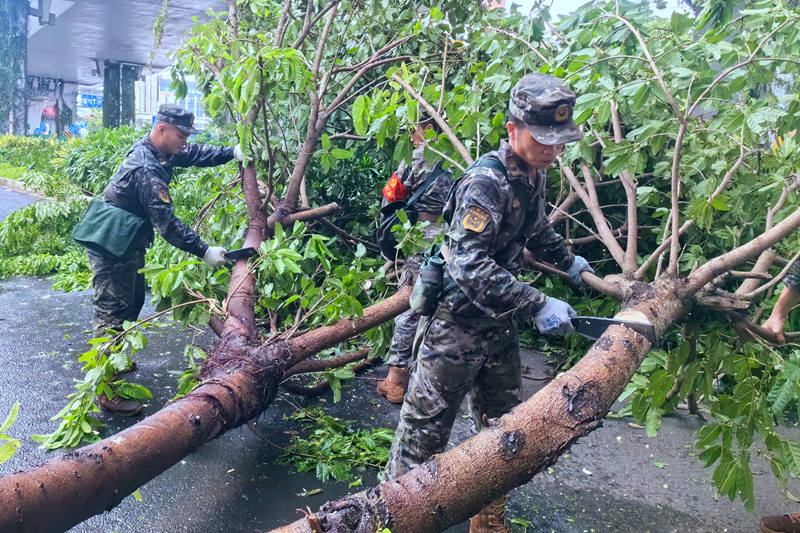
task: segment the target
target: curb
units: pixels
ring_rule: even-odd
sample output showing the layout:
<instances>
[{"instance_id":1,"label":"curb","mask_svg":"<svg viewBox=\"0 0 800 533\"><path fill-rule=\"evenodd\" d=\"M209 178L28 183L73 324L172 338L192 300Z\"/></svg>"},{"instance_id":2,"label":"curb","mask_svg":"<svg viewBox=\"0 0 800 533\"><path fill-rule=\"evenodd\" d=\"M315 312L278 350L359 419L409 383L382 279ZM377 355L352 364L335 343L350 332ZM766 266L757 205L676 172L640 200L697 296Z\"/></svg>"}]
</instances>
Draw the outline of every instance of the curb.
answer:
<instances>
[{"instance_id":1,"label":"curb","mask_svg":"<svg viewBox=\"0 0 800 533\"><path fill-rule=\"evenodd\" d=\"M46 195L41 191L34 191L27 189L23 183L19 181L0 177L0 186L1 186L36 197L40 199L47 199Z\"/></svg>"}]
</instances>

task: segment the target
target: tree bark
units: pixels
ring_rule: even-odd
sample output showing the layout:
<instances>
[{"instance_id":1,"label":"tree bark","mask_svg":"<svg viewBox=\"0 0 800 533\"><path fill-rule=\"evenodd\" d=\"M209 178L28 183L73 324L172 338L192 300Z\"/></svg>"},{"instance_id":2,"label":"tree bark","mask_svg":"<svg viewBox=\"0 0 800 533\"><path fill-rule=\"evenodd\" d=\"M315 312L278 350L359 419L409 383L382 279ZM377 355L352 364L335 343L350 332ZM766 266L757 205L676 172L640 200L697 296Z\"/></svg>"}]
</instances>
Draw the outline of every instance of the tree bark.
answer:
<instances>
[{"instance_id":1,"label":"tree bark","mask_svg":"<svg viewBox=\"0 0 800 533\"><path fill-rule=\"evenodd\" d=\"M63 531L94 515L114 507L137 488L152 479L209 440L256 417L273 400L285 369L324 348L329 347L389 320L406 310L411 288L406 286L391 297L366 309L362 318L341 320L335 324L305 334L289 341L262 345L245 341L237 334L222 340L213 350L204 369L202 384L193 392L122 432L54 459L40 466L0 478L0 531Z\"/></svg>"},{"instance_id":2,"label":"tree bark","mask_svg":"<svg viewBox=\"0 0 800 533\"><path fill-rule=\"evenodd\" d=\"M604 417L650 349L650 343L642 336L622 326L611 326L580 362L529 399L489 425L476 436L456 448L433 457L426 463L402 476L357 494L324 505L321 510L271 533L311 533L319 530L328 533L371 533L387 526L394 533L422 533L439 532L470 517L492 500L525 483L556 460L574 441L599 427ZM661 282L651 286L639 283L627 286L627 301L623 308L644 312L653 323L658 336L687 313L685 291L680 290L681 282Z\"/></svg>"}]
</instances>

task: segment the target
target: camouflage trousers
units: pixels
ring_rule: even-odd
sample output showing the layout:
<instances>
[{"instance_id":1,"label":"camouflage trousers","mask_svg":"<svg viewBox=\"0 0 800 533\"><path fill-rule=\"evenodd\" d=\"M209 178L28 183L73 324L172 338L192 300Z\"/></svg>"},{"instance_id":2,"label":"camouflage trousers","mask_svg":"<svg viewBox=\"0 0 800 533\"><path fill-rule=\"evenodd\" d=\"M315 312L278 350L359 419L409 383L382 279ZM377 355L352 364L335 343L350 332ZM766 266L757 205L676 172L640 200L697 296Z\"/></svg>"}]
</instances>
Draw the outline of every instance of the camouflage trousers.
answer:
<instances>
[{"instance_id":1,"label":"camouflage trousers","mask_svg":"<svg viewBox=\"0 0 800 533\"><path fill-rule=\"evenodd\" d=\"M429 324L420 326L426 328L402 407L398 426L384 473L385 481L400 476L445 449L459 408L464 397L468 396L470 413L478 429L482 429L482 415L492 418L499 417L518 404L521 381L518 329L513 321L468 327L434 316Z\"/></svg>"},{"instance_id":2,"label":"camouflage trousers","mask_svg":"<svg viewBox=\"0 0 800 533\"><path fill-rule=\"evenodd\" d=\"M393 336L388 351L386 363L391 366L408 367L412 362L412 351L420 316L410 309L395 318ZM414 284L424 260L424 253L419 253L407 258L404 265L400 281L400 287ZM443 228L442 224L436 223L431 223L422 229L423 237L428 243L433 243Z\"/></svg>"},{"instance_id":3,"label":"camouflage trousers","mask_svg":"<svg viewBox=\"0 0 800 533\"><path fill-rule=\"evenodd\" d=\"M391 366L408 367L412 361L412 351L420 316L410 309L395 318L394 323L394 331L388 351L386 363ZM420 253L407 259L403 269L400 286L413 285L422 264L423 258Z\"/></svg>"},{"instance_id":4,"label":"camouflage trousers","mask_svg":"<svg viewBox=\"0 0 800 533\"><path fill-rule=\"evenodd\" d=\"M106 336L105 330L109 328L120 331L124 321L132 321L136 320L143 306L145 297L145 277L139 271L144 265L144 250L140 250L120 259L112 258L89 251L88 254L93 272L93 282L94 294L92 300L95 309L93 321L94 337Z\"/></svg>"}]
</instances>

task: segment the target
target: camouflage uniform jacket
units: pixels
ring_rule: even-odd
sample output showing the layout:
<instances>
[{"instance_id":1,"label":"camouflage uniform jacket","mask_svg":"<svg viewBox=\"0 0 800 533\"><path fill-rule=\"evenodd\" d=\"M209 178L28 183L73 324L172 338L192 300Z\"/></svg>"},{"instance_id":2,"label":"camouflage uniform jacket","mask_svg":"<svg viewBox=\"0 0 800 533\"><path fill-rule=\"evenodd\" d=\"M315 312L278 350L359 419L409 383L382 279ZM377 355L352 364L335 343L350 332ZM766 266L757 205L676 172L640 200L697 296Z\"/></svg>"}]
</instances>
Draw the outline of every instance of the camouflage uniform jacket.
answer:
<instances>
[{"instance_id":1,"label":"camouflage uniform jacket","mask_svg":"<svg viewBox=\"0 0 800 533\"><path fill-rule=\"evenodd\" d=\"M142 228L132 244L130 249L143 249L151 244L154 236L153 227L173 246L202 258L208 247L196 232L175 216L174 209L169 192L169 185L173 176L173 168L192 166L207 167L223 164L234 158L233 148L207 145L188 144L181 153L171 156L163 153L150 142L149 135L146 135L133 144L125 159L104 191L104 195L107 201L136 215L148 222Z\"/></svg>"},{"instance_id":2,"label":"camouflage uniform jacket","mask_svg":"<svg viewBox=\"0 0 800 533\"><path fill-rule=\"evenodd\" d=\"M428 163L425 159L425 148L421 146L412 152L412 164L410 168L404 161L395 172L411 195L416 189L424 184L435 164ZM416 205L418 211L438 214L442 212L449 192L453 184L452 173L448 170L444 170L423 195L417 200Z\"/></svg>"},{"instance_id":3,"label":"camouflage uniform jacket","mask_svg":"<svg viewBox=\"0 0 800 533\"><path fill-rule=\"evenodd\" d=\"M412 162L410 166L404 161L400 163L395 173L402 183L407 192L407 198L411 196L417 188L423 185L428 177L428 173L433 169L435 163L429 163L424 156L425 151L423 146L412 150ZM437 214L442 212L449 192L453 183L452 172L445 169L430 186L428 190L420 196L416 203L416 211ZM389 202L384 198L383 206Z\"/></svg>"},{"instance_id":4,"label":"camouflage uniform jacket","mask_svg":"<svg viewBox=\"0 0 800 533\"><path fill-rule=\"evenodd\" d=\"M446 234L447 256L447 277L456 282L458 289L447 293L440 308L457 321L461 318L478 318L507 319L529 315L542 307L547 299L543 293L515 278L521 266L523 248L528 248L537 259L549 262L564 270L570 267L575 258L548 221L545 209L546 176L543 169L530 174L525 165L513 152L507 142L503 141L499 150L485 155L500 161L506 167L507 179L501 172L485 167L473 167L467 171L450 193L444 212L445 218L451 222ZM517 199L510 181L519 180L529 195L528 202Z\"/></svg>"},{"instance_id":5,"label":"camouflage uniform jacket","mask_svg":"<svg viewBox=\"0 0 800 533\"><path fill-rule=\"evenodd\" d=\"M785 285L796 292L800 292L800 262L795 262L793 266L789 270L787 274L784 279Z\"/></svg>"}]
</instances>

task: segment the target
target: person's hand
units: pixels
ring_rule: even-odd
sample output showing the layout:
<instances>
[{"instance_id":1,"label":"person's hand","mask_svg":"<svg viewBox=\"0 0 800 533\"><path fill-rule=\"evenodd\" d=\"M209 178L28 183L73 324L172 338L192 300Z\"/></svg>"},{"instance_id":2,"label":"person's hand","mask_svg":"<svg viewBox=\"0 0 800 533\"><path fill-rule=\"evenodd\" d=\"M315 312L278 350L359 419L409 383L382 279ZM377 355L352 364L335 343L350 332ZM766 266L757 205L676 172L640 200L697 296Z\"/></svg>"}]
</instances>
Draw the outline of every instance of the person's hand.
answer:
<instances>
[{"instance_id":1,"label":"person's hand","mask_svg":"<svg viewBox=\"0 0 800 533\"><path fill-rule=\"evenodd\" d=\"M561 336L575 331L570 318L578 315L568 303L556 298L548 297L544 306L534 314L534 321L536 326L540 333L544 334Z\"/></svg>"},{"instance_id":2,"label":"person's hand","mask_svg":"<svg viewBox=\"0 0 800 533\"><path fill-rule=\"evenodd\" d=\"M763 325L763 327L775 335L780 343L785 343L784 329L786 322L786 317L779 316L774 312Z\"/></svg>"},{"instance_id":3,"label":"person's hand","mask_svg":"<svg viewBox=\"0 0 800 533\"><path fill-rule=\"evenodd\" d=\"M584 272L588 272L594 274L594 271L591 267L586 259L581 256L575 256L574 262L570 267L567 272L569 274L572 284L578 287L584 287L585 283L582 278L581 273Z\"/></svg>"},{"instance_id":4,"label":"person's hand","mask_svg":"<svg viewBox=\"0 0 800 533\"><path fill-rule=\"evenodd\" d=\"M240 162L243 162L244 158L243 152L242 151L239 145L238 144L233 147L235 159Z\"/></svg>"},{"instance_id":5,"label":"person's hand","mask_svg":"<svg viewBox=\"0 0 800 533\"><path fill-rule=\"evenodd\" d=\"M226 260L225 257L226 250L224 248L216 246L209 246L202 259L208 264L213 267L218 267L224 264Z\"/></svg>"}]
</instances>

